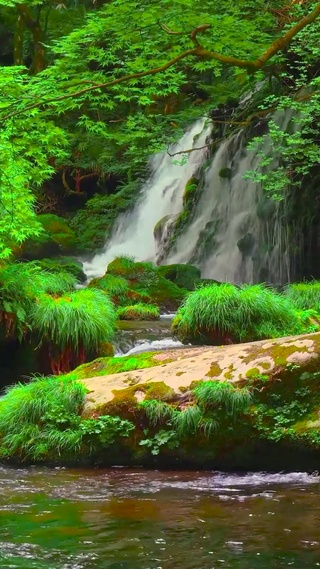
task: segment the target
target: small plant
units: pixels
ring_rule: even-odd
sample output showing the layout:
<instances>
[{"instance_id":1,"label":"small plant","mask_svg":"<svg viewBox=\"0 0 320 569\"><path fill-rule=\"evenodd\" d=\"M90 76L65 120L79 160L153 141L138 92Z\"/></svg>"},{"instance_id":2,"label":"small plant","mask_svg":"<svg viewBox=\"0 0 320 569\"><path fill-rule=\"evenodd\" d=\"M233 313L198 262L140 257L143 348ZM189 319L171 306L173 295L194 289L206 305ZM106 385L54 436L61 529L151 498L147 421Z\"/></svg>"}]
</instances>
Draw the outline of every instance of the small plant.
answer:
<instances>
[{"instance_id":1,"label":"small plant","mask_svg":"<svg viewBox=\"0 0 320 569\"><path fill-rule=\"evenodd\" d=\"M139 303L134 305L119 308L117 312L118 318L121 320L158 320L160 317L160 312L157 306L150 305L146 305Z\"/></svg>"},{"instance_id":2,"label":"small plant","mask_svg":"<svg viewBox=\"0 0 320 569\"><path fill-rule=\"evenodd\" d=\"M140 407L144 410L149 421L151 426L155 426L159 423L169 422L173 419L175 415L175 411L173 407L164 402L157 400L146 400L140 403Z\"/></svg>"},{"instance_id":3,"label":"small plant","mask_svg":"<svg viewBox=\"0 0 320 569\"><path fill-rule=\"evenodd\" d=\"M230 383L226 381L203 381L195 388L194 393L199 406L206 411L209 409L218 408L222 409L233 417L243 413L249 408L253 400L252 395L248 389L235 387Z\"/></svg>"},{"instance_id":4,"label":"small plant","mask_svg":"<svg viewBox=\"0 0 320 569\"><path fill-rule=\"evenodd\" d=\"M173 449L179 446L179 439L175 430L159 430L155 435L145 439L141 440L139 444L141 446L145 446L151 449L151 454L155 456L159 454L163 447L165 447L169 449ZM148 435L149 431L145 429L144 434Z\"/></svg>"}]
</instances>

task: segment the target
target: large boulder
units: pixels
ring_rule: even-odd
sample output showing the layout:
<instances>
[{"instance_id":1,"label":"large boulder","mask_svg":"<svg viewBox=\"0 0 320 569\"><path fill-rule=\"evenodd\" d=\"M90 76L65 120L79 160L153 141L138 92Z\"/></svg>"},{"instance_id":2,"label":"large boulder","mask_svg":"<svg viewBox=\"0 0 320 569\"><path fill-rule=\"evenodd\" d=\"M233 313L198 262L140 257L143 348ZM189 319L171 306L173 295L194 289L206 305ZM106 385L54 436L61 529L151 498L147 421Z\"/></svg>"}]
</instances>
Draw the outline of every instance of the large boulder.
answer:
<instances>
[{"instance_id":1,"label":"large boulder","mask_svg":"<svg viewBox=\"0 0 320 569\"><path fill-rule=\"evenodd\" d=\"M81 379L88 390L84 414L88 417L103 415L117 416L130 421L135 425L134 435L125 451L123 464L136 464L241 469L314 469L320 467L320 333L244 344L215 347L190 348L153 355L149 363L152 367L114 374Z\"/></svg>"}]
</instances>

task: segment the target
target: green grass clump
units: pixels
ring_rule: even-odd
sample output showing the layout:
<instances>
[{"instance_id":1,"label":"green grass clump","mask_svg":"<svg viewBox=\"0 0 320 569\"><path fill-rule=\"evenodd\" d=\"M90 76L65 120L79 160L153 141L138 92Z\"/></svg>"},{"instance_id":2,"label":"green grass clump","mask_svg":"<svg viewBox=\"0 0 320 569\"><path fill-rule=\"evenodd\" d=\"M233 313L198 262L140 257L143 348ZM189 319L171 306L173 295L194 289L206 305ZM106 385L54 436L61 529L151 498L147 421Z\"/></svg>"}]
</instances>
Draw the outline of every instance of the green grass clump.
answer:
<instances>
[{"instance_id":1,"label":"green grass clump","mask_svg":"<svg viewBox=\"0 0 320 569\"><path fill-rule=\"evenodd\" d=\"M86 390L82 384L64 377L39 377L34 379L28 384L24 385L20 384L9 388L0 400L0 456L7 457L17 457L23 459L35 460L42 455L59 454L66 452L76 452L81 442L81 433L70 429L70 424L81 412L84 402Z\"/></svg>"},{"instance_id":2,"label":"green grass clump","mask_svg":"<svg viewBox=\"0 0 320 569\"><path fill-rule=\"evenodd\" d=\"M32 329L37 332L41 342L48 343L52 369L54 373L70 371L72 362L78 354L80 361L84 361L86 352L98 352L101 343L109 340L114 336L116 317L114 307L107 295L101 291L93 289L82 289L60 297L41 295L32 312Z\"/></svg>"},{"instance_id":3,"label":"green grass clump","mask_svg":"<svg viewBox=\"0 0 320 569\"><path fill-rule=\"evenodd\" d=\"M163 364L164 361L156 360L152 357L156 354L153 352L146 352L144 353L121 357L109 357L98 358L91 362L82 364L75 369L71 374L78 379L83 379L92 377L101 376L124 372L133 371L139 369L143 369Z\"/></svg>"},{"instance_id":4,"label":"green grass clump","mask_svg":"<svg viewBox=\"0 0 320 569\"><path fill-rule=\"evenodd\" d=\"M0 268L0 313L6 316L1 318L5 324L7 336L15 336L21 339L27 330L31 328L30 316L36 305L40 296L46 294L60 294L72 290L77 280L69 273L62 271L55 273L50 272L42 269L37 263L30 262L28 263L9 263Z\"/></svg>"},{"instance_id":5,"label":"green grass clump","mask_svg":"<svg viewBox=\"0 0 320 569\"><path fill-rule=\"evenodd\" d=\"M80 383L75 381L74 377L62 376L58 377L40 377L33 379L30 383L25 385L19 384L8 389L6 393L0 400L0 457L14 459L18 461L63 463L78 462L82 459L93 455L97 456L106 449L124 437L128 437L134 427L132 423L121 418L107 415L91 418L83 418L81 414L83 410L87 389Z\"/></svg>"},{"instance_id":6,"label":"green grass clump","mask_svg":"<svg viewBox=\"0 0 320 569\"><path fill-rule=\"evenodd\" d=\"M102 290L108 293L112 297L117 296L115 297L121 296L120 297L127 293L129 289L129 285L126 279L120 276L116 276L111 274L106 274L100 278L95 278L91 280L88 286L91 288L97 288Z\"/></svg>"},{"instance_id":7,"label":"green grass clump","mask_svg":"<svg viewBox=\"0 0 320 569\"><path fill-rule=\"evenodd\" d=\"M305 282L292 284L287 286L284 292L285 296L289 299L296 309L300 310L304 310L313 309L318 312L320 312L320 281L312 281L310 282Z\"/></svg>"},{"instance_id":8,"label":"green grass clump","mask_svg":"<svg viewBox=\"0 0 320 569\"><path fill-rule=\"evenodd\" d=\"M246 411L252 403L252 395L247 388L239 388L226 381L203 381L194 389L195 396L199 406L204 410L220 408L230 415L234 417Z\"/></svg>"},{"instance_id":9,"label":"green grass clump","mask_svg":"<svg viewBox=\"0 0 320 569\"><path fill-rule=\"evenodd\" d=\"M146 320L144 321L151 320L158 320L160 317L160 312L157 306L150 305L146 305L139 303L138 304L119 308L117 312L117 315L120 320Z\"/></svg>"},{"instance_id":10,"label":"green grass clump","mask_svg":"<svg viewBox=\"0 0 320 569\"><path fill-rule=\"evenodd\" d=\"M288 299L264 285L245 285L238 287L231 284L213 284L198 289L189 295L178 312L176 318L173 322L173 330L176 336L183 341L190 341L208 344L221 344L256 340L268 337L279 337L283 335L303 333L304 329L303 325L293 306Z\"/></svg>"}]
</instances>

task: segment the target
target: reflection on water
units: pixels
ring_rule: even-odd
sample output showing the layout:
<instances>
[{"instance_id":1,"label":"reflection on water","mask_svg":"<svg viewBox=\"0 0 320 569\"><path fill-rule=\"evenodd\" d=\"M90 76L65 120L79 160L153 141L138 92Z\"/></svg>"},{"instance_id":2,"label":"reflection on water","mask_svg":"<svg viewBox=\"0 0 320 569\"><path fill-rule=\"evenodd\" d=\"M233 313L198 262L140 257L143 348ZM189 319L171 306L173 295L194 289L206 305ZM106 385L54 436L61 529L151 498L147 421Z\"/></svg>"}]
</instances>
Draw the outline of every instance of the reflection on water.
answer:
<instances>
[{"instance_id":1,"label":"reflection on water","mask_svg":"<svg viewBox=\"0 0 320 569\"><path fill-rule=\"evenodd\" d=\"M61 469L47 469L14 470L3 468L0 472L0 569L218 569L277 569L283 567L298 569L309 569L320 566L320 483L317 477L299 473L280 475L255 474L233 475L218 473L174 472L157 472L116 468L103 471L72 471Z\"/></svg>"}]
</instances>

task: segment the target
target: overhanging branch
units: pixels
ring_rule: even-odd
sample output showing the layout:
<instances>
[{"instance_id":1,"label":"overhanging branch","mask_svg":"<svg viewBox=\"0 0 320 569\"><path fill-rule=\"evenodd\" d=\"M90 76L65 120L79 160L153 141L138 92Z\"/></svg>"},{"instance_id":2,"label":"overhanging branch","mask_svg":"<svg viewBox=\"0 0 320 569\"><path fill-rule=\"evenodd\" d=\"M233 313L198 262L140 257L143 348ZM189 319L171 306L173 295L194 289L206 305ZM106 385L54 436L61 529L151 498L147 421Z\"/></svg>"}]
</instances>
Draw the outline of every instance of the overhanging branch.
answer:
<instances>
[{"instance_id":1,"label":"overhanging branch","mask_svg":"<svg viewBox=\"0 0 320 569\"><path fill-rule=\"evenodd\" d=\"M301 19L282 36L273 42L269 48L255 60L244 60L221 54L203 48L199 42L197 35L204 32L210 27L209 24L204 24L194 29L190 34L190 38L195 47L192 49L186 50L163 65L149 70L127 75L113 80L102 83L98 83L74 92L47 99L43 99L26 106L25 108L14 111L0 118L3 121L26 112L35 108L46 107L52 103L71 98L78 97L92 91L100 89L107 89L124 82L158 74L177 64L179 62L189 57L196 57L200 59L211 59L219 62L223 64L243 68L252 73L260 69L275 55L290 43L293 38L305 27L313 22L320 14L320 1L311 13Z\"/></svg>"}]
</instances>

